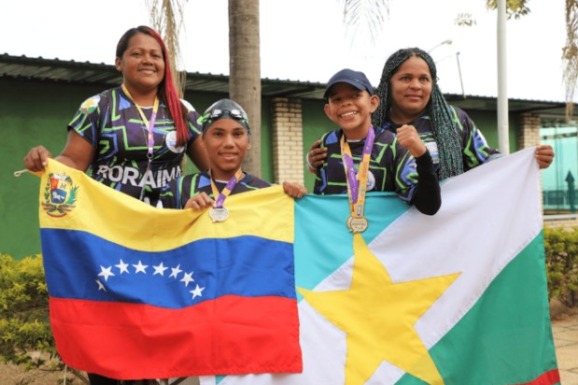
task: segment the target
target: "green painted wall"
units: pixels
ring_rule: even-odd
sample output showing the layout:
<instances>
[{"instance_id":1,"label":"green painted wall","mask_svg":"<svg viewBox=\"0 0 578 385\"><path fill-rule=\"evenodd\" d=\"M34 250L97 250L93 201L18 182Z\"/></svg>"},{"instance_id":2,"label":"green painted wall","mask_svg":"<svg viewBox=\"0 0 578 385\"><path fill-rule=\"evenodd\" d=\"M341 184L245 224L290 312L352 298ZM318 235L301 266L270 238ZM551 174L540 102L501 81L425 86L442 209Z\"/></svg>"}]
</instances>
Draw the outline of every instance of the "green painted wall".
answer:
<instances>
[{"instance_id":1,"label":"green painted wall","mask_svg":"<svg viewBox=\"0 0 578 385\"><path fill-rule=\"evenodd\" d=\"M303 127L303 152L305 157L308 152L310 147L313 142L321 138L324 133L337 128L335 124L327 118L324 112L324 100L303 100L302 105ZM306 166L304 167L305 185L310 193L313 191L314 179L314 175L309 172Z\"/></svg>"},{"instance_id":2,"label":"green painted wall","mask_svg":"<svg viewBox=\"0 0 578 385\"><path fill-rule=\"evenodd\" d=\"M496 111L482 111L466 110L466 111L484 135L490 146L497 149L498 145L497 113ZM520 126L516 114L510 114L509 119L509 143L510 153L514 152L518 150L517 138L520 130Z\"/></svg>"},{"instance_id":3,"label":"green painted wall","mask_svg":"<svg viewBox=\"0 0 578 385\"><path fill-rule=\"evenodd\" d=\"M55 155L59 154L65 143L67 132L67 124L83 100L103 90L104 86L73 85L69 84L5 79L0 79L0 130L3 139L0 145L0 252L19 258L40 253L40 245L38 225L38 178L27 173L18 178L13 176L14 171L23 169L23 158L31 147L42 144ZM303 153L307 153L312 142L320 138L323 133L335 128L333 124L323 113L323 100L308 100L303 100ZM262 179L273 181L273 173L271 134L271 101L265 97L262 101L262 127L261 138L262 160ZM497 131L495 127L495 113L468 111L491 145L497 146ZM228 96L224 94L196 93L188 93L184 96L201 113L216 100ZM511 152L515 151L517 131L515 116L510 116L510 140ZM305 184L309 191L313 190L314 177L304 166ZM195 171L194 166L189 162L185 170L186 174Z\"/></svg>"},{"instance_id":4,"label":"green painted wall","mask_svg":"<svg viewBox=\"0 0 578 385\"><path fill-rule=\"evenodd\" d=\"M23 159L30 148L42 144L56 156L61 152L66 140L68 123L82 102L87 98L102 91L106 86L93 86L5 79L0 79L0 132L3 138L0 147L0 252L18 258L37 254L41 252L38 222L38 177L27 173L17 178L13 176L14 171L23 169ZM263 100L262 133L261 141L262 147L263 179L272 180L273 170L272 163L270 125L267 102ZM228 96L224 94L191 93L184 96L201 113L216 100ZM190 160L185 169L186 174L197 170Z\"/></svg>"}]
</instances>

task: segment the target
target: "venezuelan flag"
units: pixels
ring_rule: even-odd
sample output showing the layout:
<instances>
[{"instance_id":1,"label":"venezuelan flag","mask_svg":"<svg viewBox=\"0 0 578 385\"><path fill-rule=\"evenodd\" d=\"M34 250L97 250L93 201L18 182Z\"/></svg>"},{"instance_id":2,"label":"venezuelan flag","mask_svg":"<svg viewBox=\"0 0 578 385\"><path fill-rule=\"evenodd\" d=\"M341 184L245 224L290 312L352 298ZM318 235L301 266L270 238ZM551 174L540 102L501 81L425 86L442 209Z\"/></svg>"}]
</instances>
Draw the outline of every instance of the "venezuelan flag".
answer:
<instances>
[{"instance_id":1,"label":"venezuelan flag","mask_svg":"<svg viewBox=\"0 0 578 385\"><path fill-rule=\"evenodd\" d=\"M43 256L50 303L50 319L57 349L64 362L72 367L118 379L165 378L213 374L278 373L300 372L302 368L294 271L294 203L279 186L232 196L226 200L231 215L225 222L213 223L206 211L157 209L96 182L83 173L51 160L41 177L39 215Z\"/></svg>"}]
</instances>

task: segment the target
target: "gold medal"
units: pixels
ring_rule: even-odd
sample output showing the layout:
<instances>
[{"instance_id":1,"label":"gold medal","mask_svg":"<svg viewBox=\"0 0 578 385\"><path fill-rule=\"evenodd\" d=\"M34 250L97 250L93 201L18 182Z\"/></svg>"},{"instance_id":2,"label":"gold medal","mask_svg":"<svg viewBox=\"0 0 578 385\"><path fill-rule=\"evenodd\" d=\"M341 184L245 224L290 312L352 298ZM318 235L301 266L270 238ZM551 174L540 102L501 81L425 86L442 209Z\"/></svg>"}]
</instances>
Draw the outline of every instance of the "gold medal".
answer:
<instances>
[{"instance_id":1,"label":"gold medal","mask_svg":"<svg viewBox=\"0 0 578 385\"><path fill-rule=\"evenodd\" d=\"M227 209L224 207L214 207L210 209L209 214L213 222L224 222L229 217L229 213Z\"/></svg>"},{"instance_id":2,"label":"gold medal","mask_svg":"<svg viewBox=\"0 0 578 385\"><path fill-rule=\"evenodd\" d=\"M350 232L356 233L360 233L365 231L368 227L368 222L366 218L362 216L360 217L355 217L351 216L347 218L346 224Z\"/></svg>"}]
</instances>

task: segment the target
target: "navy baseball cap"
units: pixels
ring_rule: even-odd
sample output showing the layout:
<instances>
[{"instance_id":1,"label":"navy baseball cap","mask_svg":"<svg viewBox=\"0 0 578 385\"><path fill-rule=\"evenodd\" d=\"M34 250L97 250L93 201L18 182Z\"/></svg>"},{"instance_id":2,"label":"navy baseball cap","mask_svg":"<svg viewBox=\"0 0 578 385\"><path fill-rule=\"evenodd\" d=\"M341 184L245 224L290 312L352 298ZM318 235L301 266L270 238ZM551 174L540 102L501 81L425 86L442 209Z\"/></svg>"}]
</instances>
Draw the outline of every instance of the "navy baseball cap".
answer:
<instances>
[{"instance_id":1,"label":"navy baseball cap","mask_svg":"<svg viewBox=\"0 0 578 385\"><path fill-rule=\"evenodd\" d=\"M343 69L338 72L331 77L327 84L326 89L324 94L324 98L327 98L328 92L332 86L338 83L345 83L349 84L359 90L367 90L372 96L374 93L374 89L370 82L366 76L363 72L356 71L349 69Z\"/></svg>"}]
</instances>

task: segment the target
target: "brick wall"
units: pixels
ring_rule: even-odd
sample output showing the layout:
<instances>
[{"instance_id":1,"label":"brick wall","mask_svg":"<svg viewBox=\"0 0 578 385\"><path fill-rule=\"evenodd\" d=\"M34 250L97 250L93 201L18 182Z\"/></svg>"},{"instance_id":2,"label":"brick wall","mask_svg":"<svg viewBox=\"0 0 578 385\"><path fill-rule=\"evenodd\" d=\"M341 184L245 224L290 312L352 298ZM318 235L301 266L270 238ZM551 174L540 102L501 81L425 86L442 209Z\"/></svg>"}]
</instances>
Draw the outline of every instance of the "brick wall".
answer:
<instances>
[{"instance_id":1,"label":"brick wall","mask_svg":"<svg viewBox=\"0 0 578 385\"><path fill-rule=\"evenodd\" d=\"M301 99L281 98L272 99L272 150L274 182L279 184L286 181L304 184L304 163L303 140L302 109Z\"/></svg>"},{"instance_id":2,"label":"brick wall","mask_svg":"<svg viewBox=\"0 0 578 385\"><path fill-rule=\"evenodd\" d=\"M521 130L520 134L518 138L518 148L525 148L536 145L540 143L540 134L541 122L539 114L525 113L520 115L520 122Z\"/></svg>"},{"instance_id":3,"label":"brick wall","mask_svg":"<svg viewBox=\"0 0 578 385\"><path fill-rule=\"evenodd\" d=\"M521 131L518 140L518 144L519 148L524 148L536 145L540 143L540 136L541 120L539 114L525 113L520 115L520 123ZM548 227L555 228L561 227L568 228L578 227L578 222L576 218L569 217L559 218L544 218L544 225Z\"/></svg>"}]
</instances>

